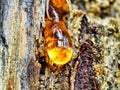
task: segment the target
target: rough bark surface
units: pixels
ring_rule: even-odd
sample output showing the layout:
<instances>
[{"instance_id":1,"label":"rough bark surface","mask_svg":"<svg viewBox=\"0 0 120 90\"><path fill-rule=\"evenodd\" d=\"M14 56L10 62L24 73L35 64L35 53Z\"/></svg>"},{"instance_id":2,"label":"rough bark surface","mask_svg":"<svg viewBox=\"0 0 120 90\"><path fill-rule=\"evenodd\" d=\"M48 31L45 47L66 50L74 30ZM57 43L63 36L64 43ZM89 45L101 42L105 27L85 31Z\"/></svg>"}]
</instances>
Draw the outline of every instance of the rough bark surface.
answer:
<instances>
[{"instance_id":1,"label":"rough bark surface","mask_svg":"<svg viewBox=\"0 0 120 90\"><path fill-rule=\"evenodd\" d=\"M53 70L54 68L49 66L46 62L46 58L45 51L43 32L42 30L45 25L45 21L46 3L49 0L0 0L0 90L100 90L120 90L120 59L119 61L120 55L120 12L120 1L118 0L76 0L67 0L69 8L69 12L64 18L67 27L72 39L73 43L74 50L73 54L72 61L63 66L58 70Z\"/></svg>"}]
</instances>

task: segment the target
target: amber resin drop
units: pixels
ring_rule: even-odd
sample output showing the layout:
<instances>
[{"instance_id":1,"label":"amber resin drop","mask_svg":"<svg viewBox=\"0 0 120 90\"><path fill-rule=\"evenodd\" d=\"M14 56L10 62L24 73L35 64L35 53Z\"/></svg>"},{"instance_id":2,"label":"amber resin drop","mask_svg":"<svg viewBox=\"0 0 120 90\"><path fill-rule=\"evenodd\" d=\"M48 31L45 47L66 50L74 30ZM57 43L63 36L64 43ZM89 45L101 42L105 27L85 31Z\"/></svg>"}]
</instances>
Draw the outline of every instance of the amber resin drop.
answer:
<instances>
[{"instance_id":1,"label":"amber resin drop","mask_svg":"<svg viewBox=\"0 0 120 90\"><path fill-rule=\"evenodd\" d=\"M56 64L61 65L65 64L70 61L72 54L73 49L72 48L72 42L70 37L65 26L64 22L60 21L61 22L57 22L47 21L46 26L44 31L45 41L47 52L49 57L52 62Z\"/></svg>"},{"instance_id":2,"label":"amber resin drop","mask_svg":"<svg viewBox=\"0 0 120 90\"><path fill-rule=\"evenodd\" d=\"M44 30L45 44L46 48L50 61L52 61L52 63L54 63L58 65L63 65L70 61L72 54L73 49L72 46L72 42L69 34L65 25L63 18L64 13L67 11L65 7L62 7L67 5L66 0L50 0L49 5L50 3L49 8L49 15L51 18L50 20L47 16L46 19L46 24Z\"/></svg>"}]
</instances>

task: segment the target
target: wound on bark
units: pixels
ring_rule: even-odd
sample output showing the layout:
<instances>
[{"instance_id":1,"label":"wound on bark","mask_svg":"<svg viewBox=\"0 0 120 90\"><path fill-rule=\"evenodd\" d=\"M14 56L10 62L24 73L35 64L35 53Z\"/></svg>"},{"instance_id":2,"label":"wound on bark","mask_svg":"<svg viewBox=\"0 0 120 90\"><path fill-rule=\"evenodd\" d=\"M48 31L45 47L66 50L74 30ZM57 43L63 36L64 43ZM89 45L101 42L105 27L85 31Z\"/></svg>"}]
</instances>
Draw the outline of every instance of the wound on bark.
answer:
<instances>
[{"instance_id":1,"label":"wound on bark","mask_svg":"<svg viewBox=\"0 0 120 90\"><path fill-rule=\"evenodd\" d=\"M96 74L94 70L93 71L93 66L94 54L92 46L93 44L91 40L88 39L83 42L82 43L79 50L79 54L78 59L77 57L79 63L78 66L75 79L74 88L76 90L100 90L99 87L99 85L96 79L95 78ZM88 26L89 24L85 15L84 15L81 22L81 29L80 31L82 34L83 35L87 33L88 34L90 30L89 26ZM80 34L80 37L78 38L83 38Z\"/></svg>"}]
</instances>

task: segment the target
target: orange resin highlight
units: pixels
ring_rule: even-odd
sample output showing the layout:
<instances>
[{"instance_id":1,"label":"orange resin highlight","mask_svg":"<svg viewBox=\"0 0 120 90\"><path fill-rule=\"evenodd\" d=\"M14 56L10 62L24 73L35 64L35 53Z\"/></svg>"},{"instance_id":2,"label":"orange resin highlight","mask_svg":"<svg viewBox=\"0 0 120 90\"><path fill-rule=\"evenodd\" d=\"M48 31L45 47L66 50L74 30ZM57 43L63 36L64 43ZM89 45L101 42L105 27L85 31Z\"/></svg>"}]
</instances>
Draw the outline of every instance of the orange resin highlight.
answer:
<instances>
[{"instance_id":1,"label":"orange resin highlight","mask_svg":"<svg viewBox=\"0 0 120 90\"><path fill-rule=\"evenodd\" d=\"M51 0L52 3L54 7L59 8L60 8L67 4L66 1L67 0Z\"/></svg>"},{"instance_id":2,"label":"orange resin highlight","mask_svg":"<svg viewBox=\"0 0 120 90\"><path fill-rule=\"evenodd\" d=\"M68 48L60 47L55 47L55 48L48 50L48 54L50 58L50 60L53 60L51 61L58 65L63 65L70 61L72 54L72 48L66 49Z\"/></svg>"},{"instance_id":3,"label":"orange resin highlight","mask_svg":"<svg viewBox=\"0 0 120 90\"><path fill-rule=\"evenodd\" d=\"M66 0L51 0L51 4L56 8L56 11L57 9L59 13L60 12L68 11L68 6Z\"/></svg>"}]
</instances>

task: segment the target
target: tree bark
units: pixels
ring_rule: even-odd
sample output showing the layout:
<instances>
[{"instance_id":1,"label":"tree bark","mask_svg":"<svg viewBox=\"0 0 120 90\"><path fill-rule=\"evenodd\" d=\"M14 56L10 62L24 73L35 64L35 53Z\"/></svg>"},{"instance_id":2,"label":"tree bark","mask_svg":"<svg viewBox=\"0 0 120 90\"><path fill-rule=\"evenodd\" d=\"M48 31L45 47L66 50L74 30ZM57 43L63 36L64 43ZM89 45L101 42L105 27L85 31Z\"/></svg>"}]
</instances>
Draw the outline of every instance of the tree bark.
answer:
<instances>
[{"instance_id":1,"label":"tree bark","mask_svg":"<svg viewBox=\"0 0 120 90\"><path fill-rule=\"evenodd\" d=\"M120 36L120 24L118 23L120 20L119 15L120 17L120 9L117 8L120 2L117 0L114 2L107 0L105 0L109 2L109 6L102 6L101 3L93 1L93 2L85 0L72 0L68 2L69 6L69 12L67 16L68 20L65 21L67 27L73 41L73 45L74 49L72 60L68 64L64 65L61 69L56 71L52 71L53 67L51 67L47 64L45 55L44 54L44 38L42 34L43 33L43 29L45 25L45 20L46 4L47 0L0 0L0 90L100 90L98 89L105 90L119 90L120 84L120 80L118 80L120 77L120 65L119 56L120 42L119 44ZM91 4L96 4L95 9ZM111 13L117 10L115 14ZM107 9L109 11L106 13ZM86 15L83 13L86 12ZM106 17L110 16L110 18Z\"/></svg>"}]
</instances>

